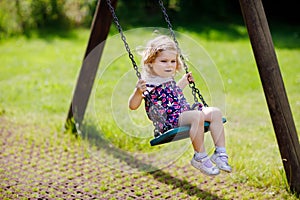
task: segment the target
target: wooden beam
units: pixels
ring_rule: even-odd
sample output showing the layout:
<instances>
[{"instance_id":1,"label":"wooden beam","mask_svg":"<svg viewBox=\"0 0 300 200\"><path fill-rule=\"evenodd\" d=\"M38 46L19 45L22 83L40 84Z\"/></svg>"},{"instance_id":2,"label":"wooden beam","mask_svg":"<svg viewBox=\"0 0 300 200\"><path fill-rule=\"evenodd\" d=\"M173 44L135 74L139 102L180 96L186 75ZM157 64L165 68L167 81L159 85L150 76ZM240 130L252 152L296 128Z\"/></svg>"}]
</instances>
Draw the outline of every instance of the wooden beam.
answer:
<instances>
[{"instance_id":1,"label":"wooden beam","mask_svg":"<svg viewBox=\"0 0 300 200\"><path fill-rule=\"evenodd\" d=\"M272 121L278 144L287 179L291 190L299 194L300 192L300 148L299 141L294 122L289 104L276 55L271 35L261 0L239 0L245 23L247 27L254 54L259 72ZM269 152L266 149L266 154Z\"/></svg>"},{"instance_id":2,"label":"wooden beam","mask_svg":"<svg viewBox=\"0 0 300 200\"><path fill-rule=\"evenodd\" d=\"M65 125L67 129L71 128L74 132L76 131L74 122L75 123L80 125L82 122L88 102L91 91L94 83L95 77L97 73L98 67L104 47L107 36L108 35L112 20L112 16L105 0L99 0L97 6L95 14L92 23L90 36L82 65L74 92L72 100ZM112 0L112 4L115 9L116 7L117 0Z\"/></svg>"}]
</instances>

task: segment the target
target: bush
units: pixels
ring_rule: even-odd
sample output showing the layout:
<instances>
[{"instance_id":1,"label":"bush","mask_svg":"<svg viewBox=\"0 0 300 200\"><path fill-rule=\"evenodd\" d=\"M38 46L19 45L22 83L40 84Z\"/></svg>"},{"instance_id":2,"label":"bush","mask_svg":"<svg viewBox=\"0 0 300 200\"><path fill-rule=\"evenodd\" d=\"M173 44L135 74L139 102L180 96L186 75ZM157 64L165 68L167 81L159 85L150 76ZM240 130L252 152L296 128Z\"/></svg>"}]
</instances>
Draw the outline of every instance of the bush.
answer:
<instances>
[{"instance_id":1,"label":"bush","mask_svg":"<svg viewBox=\"0 0 300 200\"><path fill-rule=\"evenodd\" d=\"M34 19L36 27L41 28L49 26L58 25L64 25L66 18L65 14L64 13L63 6L65 2L65 0L33 0L30 5L31 10L31 14L30 19Z\"/></svg>"},{"instance_id":2,"label":"bush","mask_svg":"<svg viewBox=\"0 0 300 200\"><path fill-rule=\"evenodd\" d=\"M11 35L21 33L23 28L22 27L23 25L21 21L23 21L17 13L17 9L16 2L14 1L0 1L0 37L2 37L5 35Z\"/></svg>"},{"instance_id":3,"label":"bush","mask_svg":"<svg viewBox=\"0 0 300 200\"><path fill-rule=\"evenodd\" d=\"M13 0L9 1L0 1L0 38L20 34L25 34L34 29L40 29L52 27L61 27L65 28L90 24L94 13L97 1L95 0Z\"/></svg>"}]
</instances>

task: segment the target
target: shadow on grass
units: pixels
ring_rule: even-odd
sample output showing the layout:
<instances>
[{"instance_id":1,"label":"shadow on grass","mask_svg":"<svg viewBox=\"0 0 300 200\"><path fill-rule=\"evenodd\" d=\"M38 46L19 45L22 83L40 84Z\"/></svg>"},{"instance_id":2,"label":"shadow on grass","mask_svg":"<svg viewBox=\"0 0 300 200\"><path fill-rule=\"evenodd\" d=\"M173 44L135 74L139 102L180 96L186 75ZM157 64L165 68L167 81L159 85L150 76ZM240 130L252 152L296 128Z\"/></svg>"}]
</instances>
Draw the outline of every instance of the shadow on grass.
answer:
<instances>
[{"instance_id":1,"label":"shadow on grass","mask_svg":"<svg viewBox=\"0 0 300 200\"><path fill-rule=\"evenodd\" d=\"M132 155L115 147L108 142L97 129L97 127L91 123L83 125L81 129L82 133L81 134L81 138L85 141L87 141L89 145L105 151L108 154L121 161L123 161L130 167L135 169L139 172L147 173L151 175L154 179L164 184L167 184L171 186L175 189L179 189L180 191L185 193L191 196L197 196L197 197L213 199L220 200L221 198L207 191L203 190L183 179L183 180L173 176L169 173L161 170L154 166L149 164L147 164L140 159L136 158Z\"/></svg>"}]
</instances>

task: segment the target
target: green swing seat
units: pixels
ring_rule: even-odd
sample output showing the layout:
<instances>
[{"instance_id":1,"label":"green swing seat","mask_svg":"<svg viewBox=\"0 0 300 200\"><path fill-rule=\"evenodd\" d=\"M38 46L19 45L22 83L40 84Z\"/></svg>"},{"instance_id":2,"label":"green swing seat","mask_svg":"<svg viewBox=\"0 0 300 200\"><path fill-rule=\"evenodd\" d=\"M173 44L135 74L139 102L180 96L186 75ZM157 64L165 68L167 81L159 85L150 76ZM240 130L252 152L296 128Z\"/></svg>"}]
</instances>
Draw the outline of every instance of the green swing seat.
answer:
<instances>
[{"instance_id":1,"label":"green swing seat","mask_svg":"<svg viewBox=\"0 0 300 200\"><path fill-rule=\"evenodd\" d=\"M160 135L156 137L150 141L151 146L155 146L158 145L175 141L187 138L189 137L190 126L182 126L175 128L171 129ZM210 122L205 121L204 125L204 129L206 133L209 129ZM223 117L222 120L224 124L227 120Z\"/></svg>"}]
</instances>

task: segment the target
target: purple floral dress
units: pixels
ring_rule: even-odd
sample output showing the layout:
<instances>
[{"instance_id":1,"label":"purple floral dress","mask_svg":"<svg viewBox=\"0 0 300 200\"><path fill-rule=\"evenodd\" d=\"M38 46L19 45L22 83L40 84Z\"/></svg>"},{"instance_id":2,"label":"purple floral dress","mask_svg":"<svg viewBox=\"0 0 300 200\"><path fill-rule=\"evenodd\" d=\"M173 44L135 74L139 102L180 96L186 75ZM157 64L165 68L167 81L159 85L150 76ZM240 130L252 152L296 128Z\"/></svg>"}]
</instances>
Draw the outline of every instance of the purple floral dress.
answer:
<instances>
[{"instance_id":1,"label":"purple floral dress","mask_svg":"<svg viewBox=\"0 0 300 200\"><path fill-rule=\"evenodd\" d=\"M153 85L147 85L147 87L153 88L149 93L151 101L145 97L145 108L149 119L152 120L157 129L162 133L172 128L178 127L179 116L182 112L186 111L191 110L190 104L186 100L180 87L177 86L175 81L168 81L157 86ZM164 123L162 123L160 119L162 117L153 114L153 109L154 105L158 111L164 119ZM202 103L197 103L196 109L202 110Z\"/></svg>"}]
</instances>

